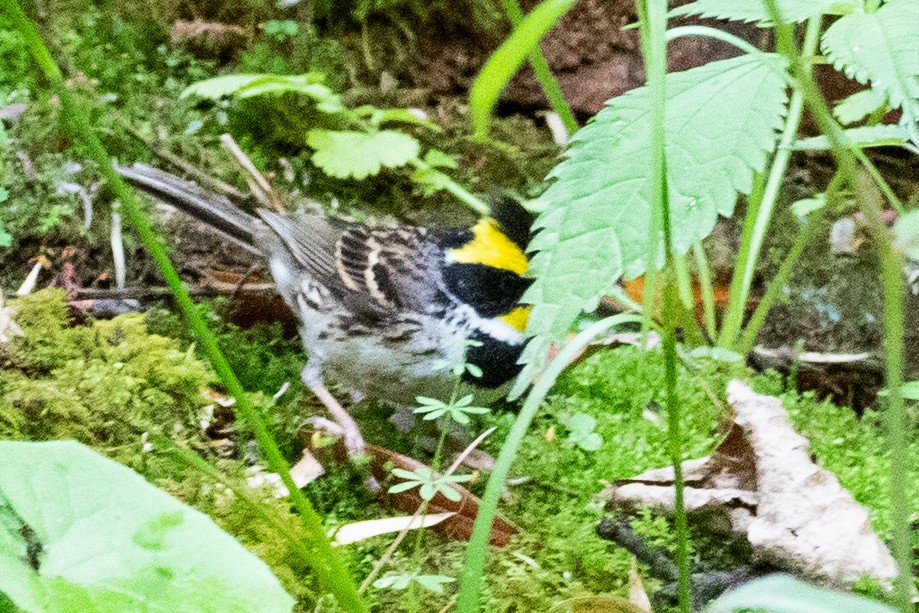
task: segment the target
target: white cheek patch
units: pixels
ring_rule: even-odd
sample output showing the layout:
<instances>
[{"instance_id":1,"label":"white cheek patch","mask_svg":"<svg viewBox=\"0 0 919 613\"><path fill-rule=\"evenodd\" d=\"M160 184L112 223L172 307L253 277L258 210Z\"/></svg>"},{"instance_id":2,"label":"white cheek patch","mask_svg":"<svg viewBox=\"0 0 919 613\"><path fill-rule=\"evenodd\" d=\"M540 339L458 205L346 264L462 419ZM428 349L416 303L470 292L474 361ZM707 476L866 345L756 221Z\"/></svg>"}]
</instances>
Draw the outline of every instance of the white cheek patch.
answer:
<instances>
[{"instance_id":1,"label":"white cheek patch","mask_svg":"<svg viewBox=\"0 0 919 613\"><path fill-rule=\"evenodd\" d=\"M471 328L485 333L500 341L515 345L524 342L525 338L524 334L515 328L497 318L489 319L480 317L471 306L465 305L461 307L463 317L467 319Z\"/></svg>"}]
</instances>

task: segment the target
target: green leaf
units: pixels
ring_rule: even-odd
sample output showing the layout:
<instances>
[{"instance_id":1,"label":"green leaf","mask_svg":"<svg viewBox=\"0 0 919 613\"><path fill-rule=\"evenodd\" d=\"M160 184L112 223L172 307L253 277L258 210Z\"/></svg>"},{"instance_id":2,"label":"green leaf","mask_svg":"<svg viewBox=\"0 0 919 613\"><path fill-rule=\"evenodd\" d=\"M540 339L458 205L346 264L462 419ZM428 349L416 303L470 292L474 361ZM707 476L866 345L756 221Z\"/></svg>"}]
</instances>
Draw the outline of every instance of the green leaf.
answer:
<instances>
[{"instance_id":1,"label":"green leaf","mask_svg":"<svg viewBox=\"0 0 919 613\"><path fill-rule=\"evenodd\" d=\"M12 236L5 231L2 218L0 221L0 247L10 247L12 244ZM0 186L0 203L5 202L8 198L8 191L4 187Z\"/></svg>"},{"instance_id":2,"label":"green leaf","mask_svg":"<svg viewBox=\"0 0 919 613\"><path fill-rule=\"evenodd\" d=\"M345 109L338 95L322 83L324 76L320 73L307 73L299 75L251 74L227 75L206 80L191 85L181 93L180 97L196 96L211 99L219 99L230 95L245 98L273 94L294 93L308 96L316 102L319 110L329 113L338 113Z\"/></svg>"},{"instance_id":3,"label":"green leaf","mask_svg":"<svg viewBox=\"0 0 919 613\"><path fill-rule=\"evenodd\" d=\"M456 169L458 166L455 156L446 153L438 149L429 149L424 156L424 162L433 167Z\"/></svg>"},{"instance_id":4,"label":"green leaf","mask_svg":"<svg viewBox=\"0 0 919 613\"><path fill-rule=\"evenodd\" d=\"M908 257L919 262L919 210L912 210L903 215L898 219L893 228L894 240L894 246L901 251Z\"/></svg>"},{"instance_id":5,"label":"green leaf","mask_svg":"<svg viewBox=\"0 0 919 613\"><path fill-rule=\"evenodd\" d=\"M307 132L307 144L315 150L312 159L313 163L327 174L334 177L361 179L378 174L382 167L393 168L402 166L417 158L420 151L420 144L414 137L395 131L366 132L350 131L334 131L315 129Z\"/></svg>"},{"instance_id":6,"label":"green leaf","mask_svg":"<svg viewBox=\"0 0 919 613\"><path fill-rule=\"evenodd\" d=\"M689 15L746 22L758 22L761 26L772 22L767 6L761 0L699 0L676 8L669 12L670 18ZM860 0L778 0L777 5L784 21L797 23L822 14L832 14L841 15L849 13L857 6L861 5Z\"/></svg>"},{"instance_id":7,"label":"green leaf","mask_svg":"<svg viewBox=\"0 0 919 613\"><path fill-rule=\"evenodd\" d=\"M869 83L878 94L886 97L892 107L902 109L901 123L907 127L914 143L919 144L919 43L919 0L890 0L873 13L853 13L838 20L829 27L823 35L822 48L834 66L859 83Z\"/></svg>"},{"instance_id":8,"label":"green leaf","mask_svg":"<svg viewBox=\"0 0 919 613\"><path fill-rule=\"evenodd\" d=\"M206 610L291 611L294 603L265 565L205 516L151 485L138 474L73 441L35 443L0 441L0 589L21 611L36 612L90 611L107 612L139 610L154 612L189 612Z\"/></svg>"},{"instance_id":9,"label":"green leaf","mask_svg":"<svg viewBox=\"0 0 919 613\"><path fill-rule=\"evenodd\" d=\"M834 116L844 125L846 125L858 122L882 108L886 103L886 96L880 94L876 91L872 89L867 89L851 95L841 101L834 107L833 112Z\"/></svg>"},{"instance_id":10,"label":"green leaf","mask_svg":"<svg viewBox=\"0 0 919 613\"><path fill-rule=\"evenodd\" d=\"M597 433L593 432L585 436L579 437L576 441L577 444L582 450L590 452L598 451L602 446L602 437Z\"/></svg>"},{"instance_id":11,"label":"green leaf","mask_svg":"<svg viewBox=\"0 0 919 613\"><path fill-rule=\"evenodd\" d=\"M419 486L421 484L416 481L406 481L391 486L388 490L388 493L399 493L407 491Z\"/></svg>"},{"instance_id":12,"label":"green leaf","mask_svg":"<svg viewBox=\"0 0 919 613\"><path fill-rule=\"evenodd\" d=\"M440 575L418 575L413 578L420 586L428 590L439 594L443 593L443 584L455 582L455 579L451 577Z\"/></svg>"},{"instance_id":13,"label":"green leaf","mask_svg":"<svg viewBox=\"0 0 919 613\"><path fill-rule=\"evenodd\" d=\"M888 606L856 595L819 588L812 586L786 575L773 575L748 582L722 596L708 606L707 613L731 613L742 610L762 610L774 613L895 613L894 609Z\"/></svg>"},{"instance_id":14,"label":"green leaf","mask_svg":"<svg viewBox=\"0 0 919 613\"><path fill-rule=\"evenodd\" d=\"M420 486L419 492L419 496L424 500L429 501L433 499L437 492L437 487L432 483L425 483Z\"/></svg>"},{"instance_id":15,"label":"green leaf","mask_svg":"<svg viewBox=\"0 0 919 613\"><path fill-rule=\"evenodd\" d=\"M906 400L919 400L919 381L912 381L904 383L899 389L901 397ZM886 388L878 391L878 396L886 397L890 395L890 390Z\"/></svg>"},{"instance_id":16,"label":"green leaf","mask_svg":"<svg viewBox=\"0 0 919 613\"><path fill-rule=\"evenodd\" d=\"M651 213L650 96L643 86L611 100L592 122L576 133L566 159L549 174L554 181L538 201L544 208L533 227L539 232L528 248L535 252L529 269L536 278L523 300L535 304L529 320L529 331L538 336L526 348L522 359L531 364L540 362L551 339L563 338L582 310L592 310L622 275L632 279L646 271ZM717 61L695 69L667 74L666 139L672 219L675 251L680 255L711 232L719 215L732 215L737 193L749 193L755 172L764 170L768 154L773 151L787 106L783 59L773 53ZM517 381L528 381L534 373L532 367L521 374Z\"/></svg>"},{"instance_id":17,"label":"green leaf","mask_svg":"<svg viewBox=\"0 0 919 613\"><path fill-rule=\"evenodd\" d=\"M505 86L519 69L525 59L537 46L540 40L549 30L574 4L574 0L542 0L520 23L511 34L488 59L477 76L470 90L470 109L476 138L483 138L487 135L492 110Z\"/></svg>"},{"instance_id":18,"label":"green leaf","mask_svg":"<svg viewBox=\"0 0 919 613\"><path fill-rule=\"evenodd\" d=\"M592 416L585 413L577 413L571 417L568 424L570 431L582 433L590 433L594 431L596 427L596 419Z\"/></svg>"},{"instance_id":19,"label":"green leaf","mask_svg":"<svg viewBox=\"0 0 919 613\"><path fill-rule=\"evenodd\" d=\"M452 487L448 485L442 485L439 490L447 499L454 502L458 502L462 499L462 495L457 490Z\"/></svg>"},{"instance_id":20,"label":"green leaf","mask_svg":"<svg viewBox=\"0 0 919 613\"><path fill-rule=\"evenodd\" d=\"M427 119L423 111L404 108L391 108L383 109L370 105L366 105L353 109L356 116L366 118L372 125L379 126L388 123L406 123L421 126L436 132L442 132L442 128L436 124Z\"/></svg>"},{"instance_id":21,"label":"green leaf","mask_svg":"<svg viewBox=\"0 0 919 613\"><path fill-rule=\"evenodd\" d=\"M899 125L883 125L855 127L844 130L852 144L860 148L866 148L886 146L902 146L906 144L910 136L907 127ZM797 140L793 146L795 150L806 151L828 150L832 149L831 141L824 135Z\"/></svg>"}]
</instances>

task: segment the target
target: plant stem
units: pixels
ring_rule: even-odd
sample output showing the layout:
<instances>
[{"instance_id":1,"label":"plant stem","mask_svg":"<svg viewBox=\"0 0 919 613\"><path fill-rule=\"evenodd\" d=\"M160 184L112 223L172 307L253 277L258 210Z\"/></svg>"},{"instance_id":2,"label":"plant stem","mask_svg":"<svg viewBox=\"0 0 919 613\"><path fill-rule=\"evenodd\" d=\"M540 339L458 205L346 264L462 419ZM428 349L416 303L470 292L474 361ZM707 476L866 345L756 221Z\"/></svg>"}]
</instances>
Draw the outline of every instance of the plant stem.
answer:
<instances>
[{"instance_id":1,"label":"plant stem","mask_svg":"<svg viewBox=\"0 0 919 613\"><path fill-rule=\"evenodd\" d=\"M444 189L481 215L486 216L490 214L490 206L444 173L440 173L444 182ZM416 158L410 162L417 170L439 172L423 160Z\"/></svg>"},{"instance_id":2,"label":"plant stem","mask_svg":"<svg viewBox=\"0 0 919 613\"><path fill-rule=\"evenodd\" d=\"M613 327L627 322L638 323L642 321L641 317L630 314L619 314L596 322L566 343L558 354L543 371L529 393L501 449L481 500L473 528L472 536L467 547L467 553L460 580L460 587L456 609L457 613L478 613L484 567L491 530L501 493L508 473L529 426L537 411L558 377L564 369L587 344Z\"/></svg>"},{"instance_id":3,"label":"plant stem","mask_svg":"<svg viewBox=\"0 0 919 613\"><path fill-rule=\"evenodd\" d=\"M530 53L529 60L534 72L548 99L551 107L560 117L570 137L578 128L577 122L551 69L539 45ZM502 6L508 19L514 28L518 26L525 16L516 0L502 0Z\"/></svg>"},{"instance_id":4,"label":"plant stem","mask_svg":"<svg viewBox=\"0 0 919 613\"><path fill-rule=\"evenodd\" d=\"M893 535L893 551L899 572L894 584L894 601L902 613L914 611L911 601L912 573L912 547L910 531L910 507L908 498L910 433L913 427L909 420L902 395L904 348L904 287L900 257L892 247L892 235L880 217L881 201L858 176L856 149L840 125L836 122L811 73L802 62L794 44L794 33L792 27L783 22L775 0L764 0L776 25L776 32L780 50L788 57L808 106L823 132L830 140L839 168L855 195L880 256L884 294L885 361L886 384L890 392L884 413L890 454L890 478L889 493L891 504L890 519Z\"/></svg>"},{"instance_id":5,"label":"plant stem","mask_svg":"<svg viewBox=\"0 0 919 613\"><path fill-rule=\"evenodd\" d=\"M774 278L768 283L766 292L750 319L736 346L736 351L742 355L746 355L752 348L769 311L781 296L795 266L810 239L814 235L821 216L815 213L812 219L808 219L799 231L795 241L782 263Z\"/></svg>"},{"instance_id":6,"label":"plant stem","mask_svg":"<svg viewBox=\"0 0 919 613\"><path fill-rule=\"evenodd\" d=\"M717 331L717 325L716 321L714 291L711 274L711 269L703 246L701 242L696 242L692 248L694 257L696 261L703 305L703 316L705 331L710 342L716 337Z\"/></svg>"},{"instance_id":7,"label":"plant stem","mask_svg":"<svg viewBox=\"0 0 919 613\"><path fill-rule=\"evenodd\" d=\"M259 443L266 455L270 470L279 474L289 491L292 503L299 510L309 543L305 546L312 554L307 560L320 579L336 597L341 605L350 611L363 612L368 611L357 591L349 572L326 538L321 518L291 478L288 465L257 412L250 402L219 348L216 340L196 308L170 261L163 244L154 231L135 194L113 169L111 158L94 132L85 109L75 102L66 86L62 75L32 23L16 0L0 0L0 4L25 39L31 53L58 96L62 106L64 118L71 132L80 139L88 157L98 165L101 173L112 187L126 216L135 227L141 240L160 270L213 367L231 395L236 399L236 407L252 428Z\"/></svg>"},{"instance_id":8,"label":"plant stem","mask_svg":"<svg viewBox=\"0 0 919 613\"><path fill-rule=\"evenodd\" d=\"M673 247L667 169L665 120L666 102L667 43L666 38L667 12L667 0L637 0L636 4L641 20L643 50L651 101L651 149L652 155L651 190L652 214L659 219L663 232L665 257L668 264L665 268L663 291L663 344L666 374L666 402L668 418L668 449L674 473L675 501L675 516L677 548L676 555L679 573L678 590L678 601L680 613L689 613L691 609L689 545L688 525L684 502L684 482L682 468L681 408L676 389L677 379L676 322L679 298L675 257Z\"/></svg>"},{"instance_id":9,"label":"plant stem","mask_svg":"<svg viewBox=\"0 0 919 613\"><path fill-rule=\"evenodd\" d=\"M761 202L756 211L755 222L750 233L744 235L738 259L738 265L732 282L730 299L719 339L719 345L728 348L733 348L740 331L755 270L766 232L772 219L775 207L792 151L792 146L797 136L804 105L804 97L800 89L796 88L792 95L785 125L776 153L773 159ZM800 69L810 74L812 67L810 61L817 48L822 18L813 18L808 22L803 45L803 64Z\"/></svg>"}]
</instances>

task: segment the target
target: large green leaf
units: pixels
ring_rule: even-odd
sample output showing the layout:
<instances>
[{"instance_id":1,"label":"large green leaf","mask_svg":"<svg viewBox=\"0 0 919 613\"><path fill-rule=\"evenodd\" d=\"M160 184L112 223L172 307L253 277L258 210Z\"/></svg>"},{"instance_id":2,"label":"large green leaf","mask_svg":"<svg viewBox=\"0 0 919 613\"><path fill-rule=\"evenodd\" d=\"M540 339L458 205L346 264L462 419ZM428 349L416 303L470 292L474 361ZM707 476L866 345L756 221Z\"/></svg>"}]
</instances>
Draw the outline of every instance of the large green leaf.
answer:
<instances>
[{"instance_id":1,"label":"large green leaf","mask_svg":"<svg viewBox=\"0 0 919 613\"><path fill-rule=\"evenodd\" d=\"M829 27L823 36L822 45L824 51L837 69L861 83L870 83L873 89L887 97L891 106L902 109L902 122L909 129L912 141L919 145L919 0L890 0L873 13L854 13L838 20Z\"/></svg>"},{"instance_id":2,"label":"large green leaf","mask_svg":"<svg viewBox=\"0 0 919 613\"><path fill-rule=\"evenodd\" d=\"M180 612L217 611L275 612L292 610L293 601L265 565L201 513L185 505L146 482L141 476L76 442L66 441L35 443L0 441L0 592L25 612L117 611Z\"/></svg>"},{"instance_id":3,"label":"large green leaf","mask_svg":"<svg viewBox=\"0 0 919 613\"><path fill-rule=\"evenodd\" d=\"M762 0L699 0L673 9L670 13L671 17L691 15L730 20L766 24L772 21L767 7ZM855 6L860 5L860 0L778 0L777 4L783 20L793 23L801 22L809 18L825 14L845 14L851 12Z\"/></svg>"},{"instance_id":4,"label":"large green leaf","mask_svg":"<svg viewBox=\"0 0 919 613\"><path fill-rule=\"evenodd\" d=\"M736 611L767 611L771 613L895 613L894 609L883 604L855 595L815 587L795 579L788 575L773 575L746 583L722 596L708 606L707 613L732 613Z\"/></svg>"},{"instance_id":5,"label":"large green leaf","mask_svg":"<svg viewBox=\"0 0 919 613\"><path fill-rule=\"evenodd\" d=\"M529 362L541 357L548 339L562 338L582 309L592 310L623 274L629 279L645 272L650 238L651 209L650 101L648 88L638 88L610 101L592 122L575 134L566 158L549 175L554 181L539 200L545 207L533 227L539 230L529 249L536 251L530 267L536 279L524 298L535 305L530 318L530 331L540 336L526 350L525 357ZM773 150L786 108L787 95L784 82L784 60L773 53L714 62L698 68L667 75L666 140L674 247L679 254L710 233L719 215L731 216L738 192L749 193L755 171L763 170L769 153Z\"/></svg>"}]
</instances>

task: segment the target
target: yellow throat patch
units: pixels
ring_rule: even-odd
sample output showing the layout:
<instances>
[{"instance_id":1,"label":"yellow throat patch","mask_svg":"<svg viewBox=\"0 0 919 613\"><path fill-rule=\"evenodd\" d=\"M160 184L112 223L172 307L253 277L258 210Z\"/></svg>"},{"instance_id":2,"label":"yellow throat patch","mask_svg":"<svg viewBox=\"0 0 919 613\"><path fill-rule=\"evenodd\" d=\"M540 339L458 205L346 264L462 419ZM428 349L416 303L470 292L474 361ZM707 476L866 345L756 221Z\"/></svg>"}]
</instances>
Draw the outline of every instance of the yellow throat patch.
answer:
<instances>
[{"instance_id":1,"label":"yellow throat patch","mask_svg":"<svg viewBox=\"0 0 919 613\"><path fill-rule=\"evenodd\" d=\"M521 306L515 308L508 313L500 316L499 319L510 326L521 332L525 332L527 327L529 317L532 307L530 306Z\"/></svg>"},{"instance_id":2,"label":"yellow throat patch","mask_svg":"<svg viewBox=\"0 0 919 613\"><path fill-rule=\"evenodd\" d=\"M446 256L447 262L471 264L479 264L509 271L521 276L526 272L528 263L526 256L522 249L504 234L493 219L484 219L472 227L473 239L461 247L448 250Z\"/></svg>"}]
</instances>

